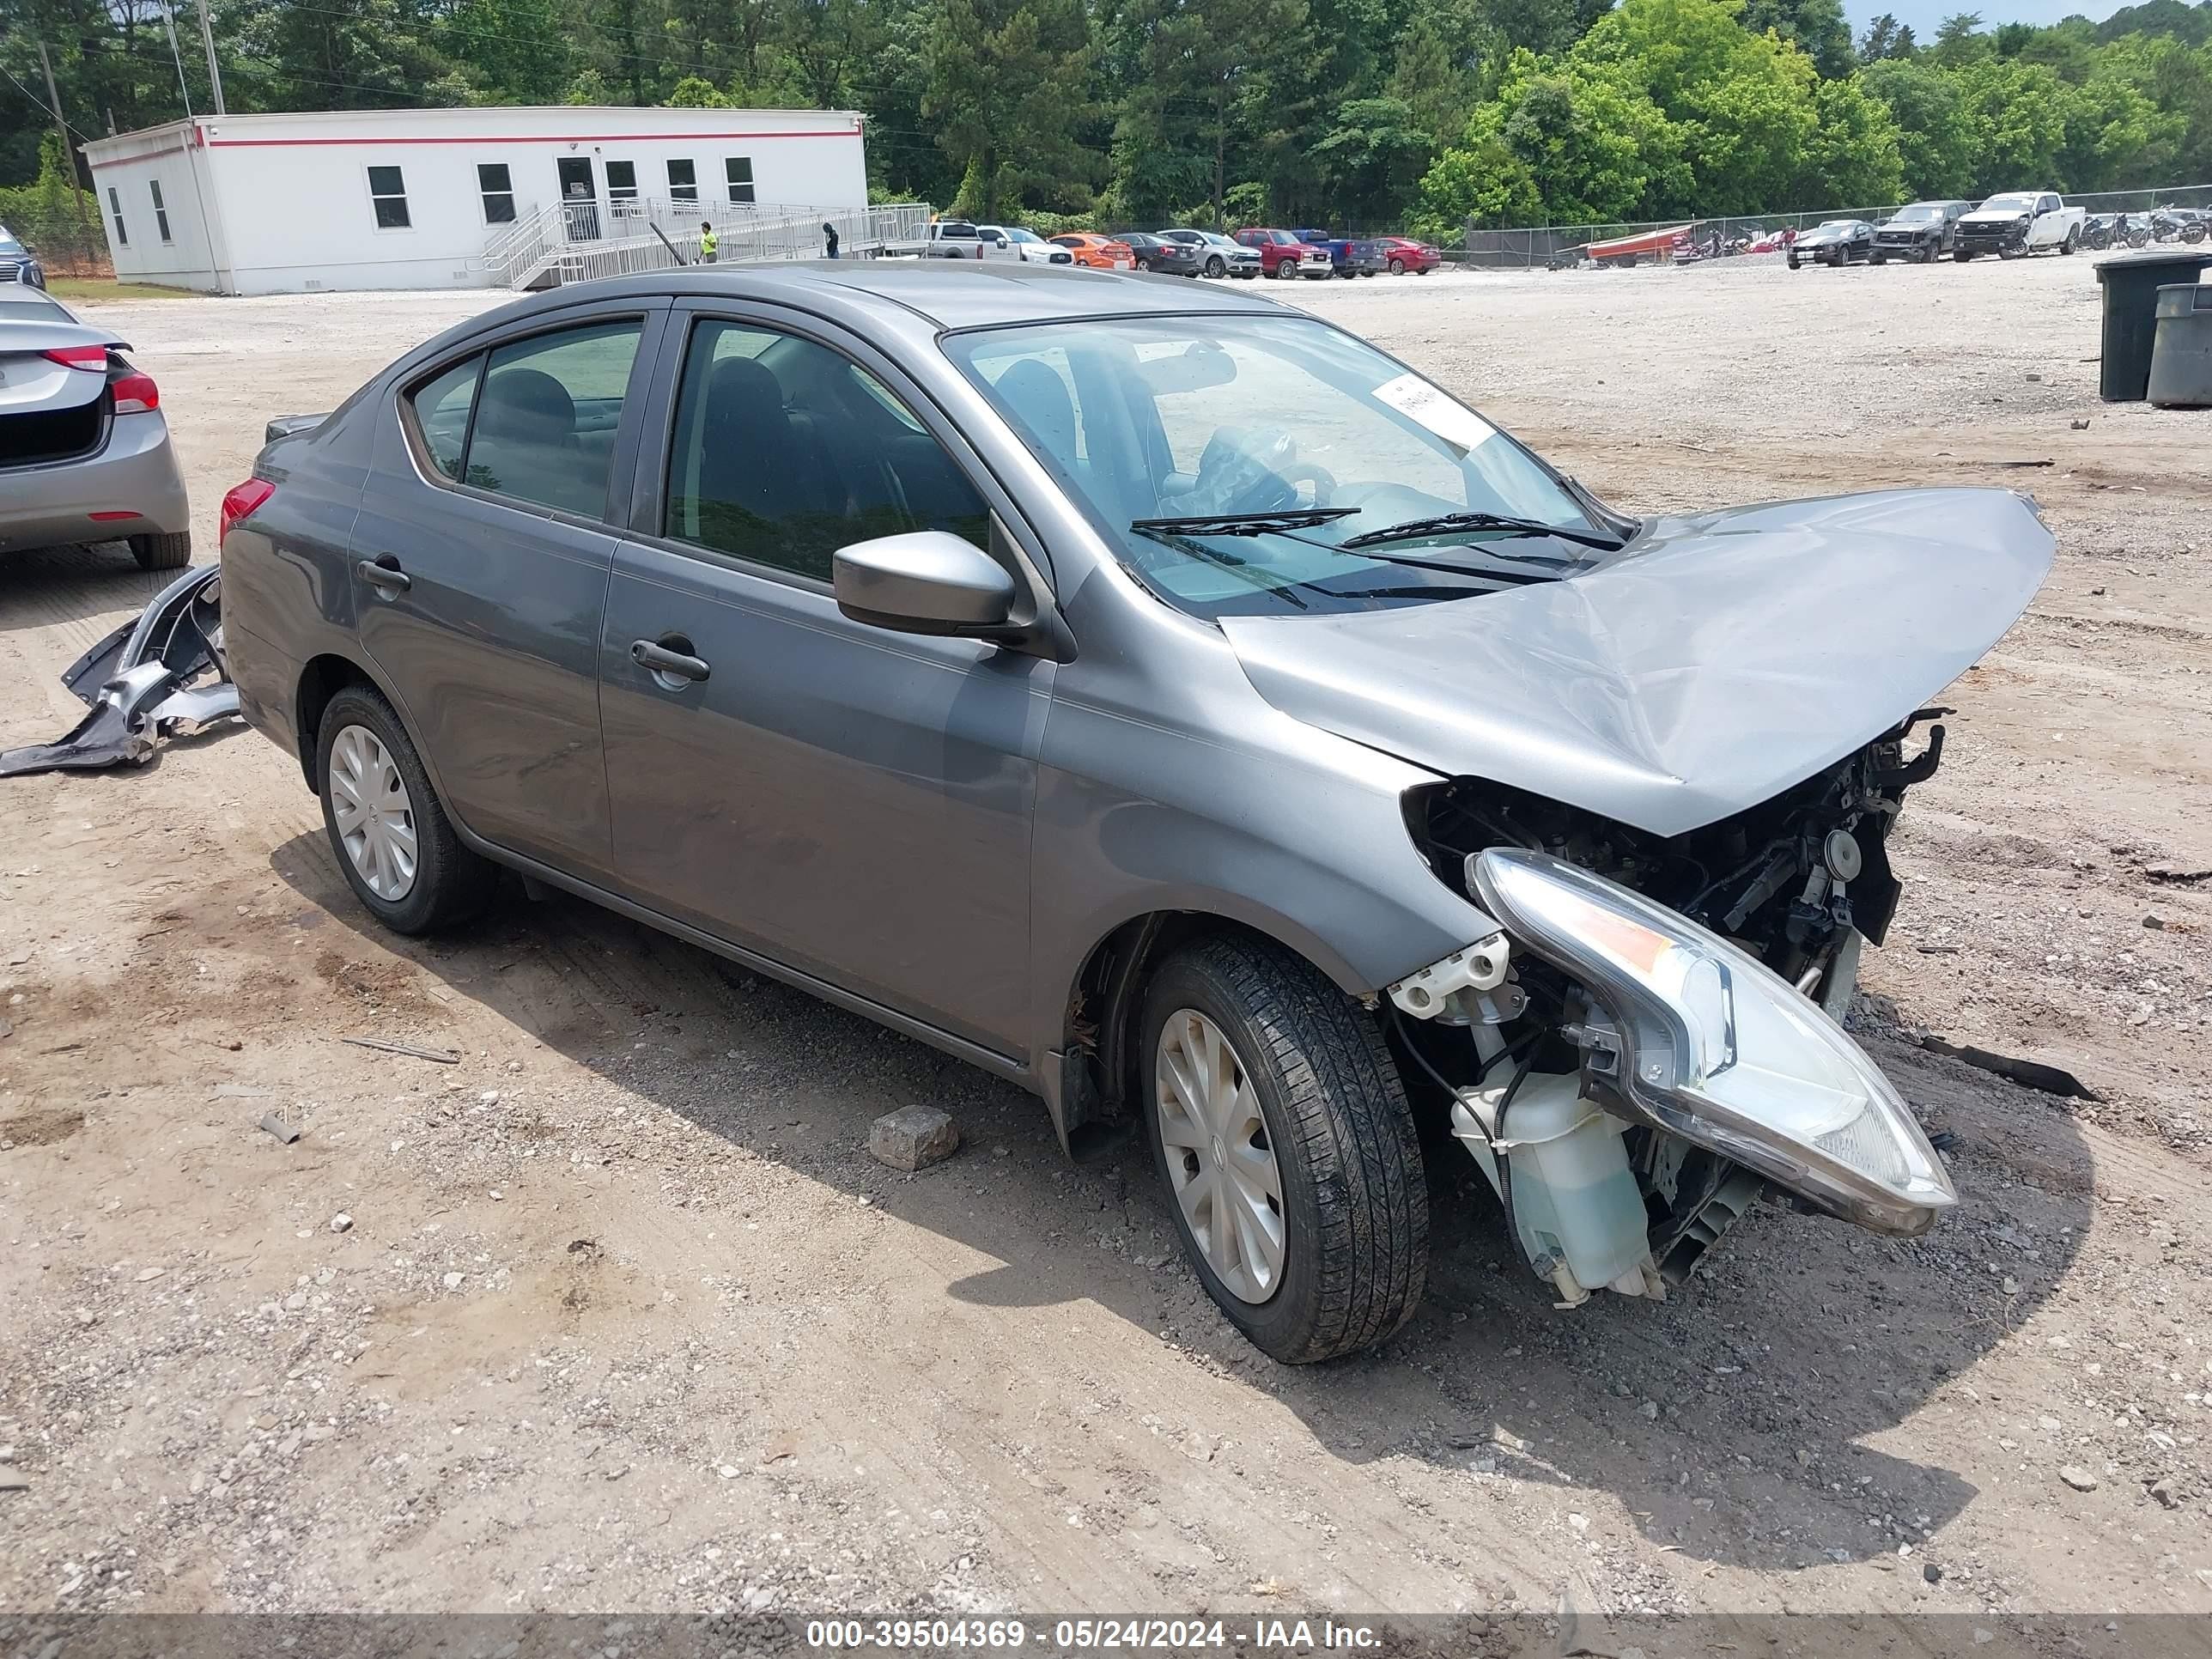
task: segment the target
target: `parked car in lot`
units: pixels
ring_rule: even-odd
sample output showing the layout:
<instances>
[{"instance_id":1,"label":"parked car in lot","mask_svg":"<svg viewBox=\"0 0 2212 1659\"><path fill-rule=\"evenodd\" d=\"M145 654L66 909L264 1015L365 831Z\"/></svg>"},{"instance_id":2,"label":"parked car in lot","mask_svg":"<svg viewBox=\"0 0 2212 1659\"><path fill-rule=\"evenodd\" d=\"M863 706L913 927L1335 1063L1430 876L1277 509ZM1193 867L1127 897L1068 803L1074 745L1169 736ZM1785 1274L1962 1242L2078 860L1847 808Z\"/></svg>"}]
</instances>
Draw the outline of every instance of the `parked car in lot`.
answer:
<instances>
[{"instance_id":1,"label":"parked car in lot","mask_svg":"<svg viewBox=\"0 0 2212 1659\"><path fill-rule=\"evenodd\" d=\"M1028 263L1065 265L1072 263L1072 255L1065 249L1055 246L1034 232L1020 228L1004 228L994 226L978 226L979 232L986 240L1010 249L1016 257Z\"/></svg>"},{"instance_id":2,"label":"parked car in lot","mask_svg":"<svg viewBox=\"0 0 2212 1659\"><path fill-rule=\"evenodd\" d=\"M1201 273L1205 264L1199 248L1149 233L1128 232L1117 234L1117 240L1129 246L1137 270L1159 274L1196 276Z\"/></svg>"},{"instance_id":3,"label":"parked car in lot","mask_svg":"<svg viewBox=\"0 0 2212 1659\"><path fill-rule=\"evenodd\" d=\"M1334 274L1326 249L1305 241L1289 230L1268 228L1247 228L1235 232L1235 239L1242 245L1256 250L1261 256L1262 273L1270 278L1285 279L1295 276L1325 278Z\"/></svg>"},{"instance_id":4,"label":"parked car in lot","mask_svg":"<svg viewBox=\"0 0 2212 1659\"><path fill-rule=\"evenodd\" d=\"M1054 245L1070 252L1074 264L1094 270L1127 270L1134 268L1134 251L1125 240L1090 233L1066 233L1048 239Z\"/></svg>"},{"instance_id":5,"label":"parked car in lot","mask_svg":"<svg viewBox=\"0 0 2212 1659\"><path fill-rule=\"evenodd\" d=\"M931 1043L1041 1095L1065 1146L1141 1125L1195 1273L1230 1320L1279 1360L1315 1360L1380 1340L1421 1297L1431 1215L1424 1159L1469 1156L1497 1188L1516 1250L1554 1303L1662 1294L1766 1189L1882 1235L1923 1232L1954 1194L1910 1109L1840 1025L1863 942L1883 938L1900 895L1885 848L1899 806L1941 757L1929 702L2013 623L2049 570L2053 541L2025 496L1993 489L1887 492L1635 520L1615 512L1423 376L1328 322L1235 290L1033 267L687 267L560 289L480 316L400 356L331 416L285 421L222 510L227 655L246 717L297 761L356 899L392 930L422 933L475 912L502 864L614 908Z\"/></svg>"},{"instance_id":6,"label":"parked car in lot","mask_svg":"<svg viewBox=\"0 0 2212 1659\"><path fill-rule=\"evenodd\" d=\"M0 283L19 283L42 289L46 286L42 266L24 244L3 226L0 226Z\"/></svg>"},{"instance_id":7,"label":"parked car in lot","mask_svg":"<svg viewBox=\"0 0 2212 1659\"><path fill-rule=\"evenodd\" d=\"M884 258L964 258L979 260L988 258L1012 260L1021 258L1006 232L994 226L987 238L981 227L963 220L939 220L927 223L921 238L885 243L882 252Z\"/></svg>"},{"instance_id":8,"label":"parked car in lot","mask_svg":"<svg viewBox=\"0 0 2212 1659\"><path fill-rule=\"evenodd\" d=\"M1158 233L1164 240L1181 242L1201 250L1201 275L1211 277L1233 276L1240 278L1257 278L1262 272L1262 261L1257 250L1243 245L1220 232L1176 228Z\"/></svg>"},{"instance_id":9,"label":"parked car in lot","mask_svg":"<svg viewBox=\"0 0 2212 1659\"><path fill-rule=\"evenodd\" d=\"M1443 263L1442 252L1432 245L1401 236L1386 236L1376 239L1382 254L1385 269L1393 276L1410 273L1425 275Z\"/></svg>"},{"instance_id":10,"label":"parked car in lot","mask_svg":"<svg viewBox=\"0 0 2212 1659\"><path fill-rule=\"evenodd\" d=\"M1960 219L1954 258L1963 264L1980 253L1994 252L2002 258L2015 258L2036 252L2074 252L2084 239L2087 212L2082 207L2067 207L2055 192L2021 191L1991 197Z\"/></svg>"},{"instance_id":11,"label":"parked car in lot","mask_svg":"<svg viewBox=\"0 0 2212 1659\"><path fill-rule=\"evenodd\" d=\"M1956 243L1958 222L1972 205L1959 199L1916 203L1902 208L1875 228L1869 263L1879 265L1893 258L1926 264L1953 250Z\"/></svg>"},{"instance_id":12,"label":"parked car in lot","mask_svg":"<svg viewBox=\"0 0 2212 1659\"><path fill-rule=\"evenodd\" d=\"M1318 236L1307 239L1313 246L1322 247L1328 253L1332 275L1347 279L1380 275L1388 263L1379 244L1372 240L1331 238Z\"/></svg>"},{"instance_id":13,"label":"parked car in lot","mask_svg":"<svg viewBox=\"0 0 2212 1659\"><path fill-rule=\"evenodd\" d=\"M0 552L55 544L125 540L141 568L162 570L190 562L190 508L155 381L129 362L127 344L109 329L86 323L39 288L0 288Z\"/></svg>"},{"instance_id":14,"label":"parked car in lot","mask_svg":"<svg viewBox=\"0 0 2212 1659\"><path fill-rule=\"evenodd\" d=\"M1874 245L1874 227L1863 220L1841 219L1825 222L1811 229L1801 232L1787 249L1787 264L1793 271L1809 261L1838 267L1870 258Z\"/></svg>"}]
</instances>

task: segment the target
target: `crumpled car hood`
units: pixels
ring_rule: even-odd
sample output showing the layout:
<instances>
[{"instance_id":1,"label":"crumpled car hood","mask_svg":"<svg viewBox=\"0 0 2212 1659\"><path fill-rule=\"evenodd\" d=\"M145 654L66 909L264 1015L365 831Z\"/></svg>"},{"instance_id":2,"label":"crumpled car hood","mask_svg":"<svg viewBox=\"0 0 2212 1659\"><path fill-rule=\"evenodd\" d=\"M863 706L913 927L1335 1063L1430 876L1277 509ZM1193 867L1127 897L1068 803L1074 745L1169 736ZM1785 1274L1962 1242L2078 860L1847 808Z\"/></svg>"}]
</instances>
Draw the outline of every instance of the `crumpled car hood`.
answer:
<instances>
[{"instance_id":1,"label":"crumpled car hood","mask_svg":"<svg viewBox=\"0 0 2212 1659\"><path fill-rule=\"evenodd\" d=\"M1666 836L1686 832L1764 801L1889 731L1980 658L2023 611L2050 569L2056 544L2024 496L1994 489L1924 489L1767 504L1650 521L1627 549L1581 575L1464 599L1336 616L1224 619L1221 625L1259 695L1291 716L1444 774L1502 782Z\"/></svg>"}]
</instances>

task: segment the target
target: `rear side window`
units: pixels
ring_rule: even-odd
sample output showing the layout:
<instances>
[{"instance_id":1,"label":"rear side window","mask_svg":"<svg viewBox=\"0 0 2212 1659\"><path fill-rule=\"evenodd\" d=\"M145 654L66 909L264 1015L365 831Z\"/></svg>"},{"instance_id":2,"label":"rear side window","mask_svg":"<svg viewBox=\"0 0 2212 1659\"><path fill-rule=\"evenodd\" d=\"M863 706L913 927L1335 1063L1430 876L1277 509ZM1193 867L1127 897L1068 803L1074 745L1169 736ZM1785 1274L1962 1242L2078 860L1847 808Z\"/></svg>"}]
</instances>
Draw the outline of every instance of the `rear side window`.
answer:
<instances>
[{"instance_id":1,"label":"rear side window","mask_svg":"<svg viewBox=\"0 0 2212 1659\"><path fill-rule=\"evenodd\" d=\"M597 519L605 514L612 452L643 325L637 319L627 319L531 337L457 364L421 386L410 399L424 446L441 472L471 486L535 505Z\"/></svg>"},{"instance_id":2,"label":"rear side window","mask_svg":"<svg viewBox=\"0 0 2212 1659\"><path fill-rule=\"evenodd\" d=\"M458 480L461 476L470 418L483 361L482 353L447 370L418 389L411 398L416 425L434 465L445 477Z\"/></svg>"}]
</instances>

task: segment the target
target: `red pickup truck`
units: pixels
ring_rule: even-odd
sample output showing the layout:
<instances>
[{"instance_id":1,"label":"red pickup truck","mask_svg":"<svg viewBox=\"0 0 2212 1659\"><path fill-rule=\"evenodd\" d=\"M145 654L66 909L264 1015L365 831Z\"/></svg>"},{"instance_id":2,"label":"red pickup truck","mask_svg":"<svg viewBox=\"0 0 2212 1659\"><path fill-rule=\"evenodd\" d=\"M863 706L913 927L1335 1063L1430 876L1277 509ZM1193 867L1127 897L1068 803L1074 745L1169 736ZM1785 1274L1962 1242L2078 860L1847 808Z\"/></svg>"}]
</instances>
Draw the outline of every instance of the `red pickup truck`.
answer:
<instances>
[{"instance_id":1,"label":"red pickup truck","mask_svg":"<svg viewBox=\"0 0 2212 1659\"><path fill-rule=\"evenodd\" d=\"M1296 276L1327 279L1334 273L1327 247L1303 241L1288 229L1255 228L1240 229L1233 234L1239 244L1256 249L1261 254L1262 276L1284 280Z\"/></svg>"}]
</instances>

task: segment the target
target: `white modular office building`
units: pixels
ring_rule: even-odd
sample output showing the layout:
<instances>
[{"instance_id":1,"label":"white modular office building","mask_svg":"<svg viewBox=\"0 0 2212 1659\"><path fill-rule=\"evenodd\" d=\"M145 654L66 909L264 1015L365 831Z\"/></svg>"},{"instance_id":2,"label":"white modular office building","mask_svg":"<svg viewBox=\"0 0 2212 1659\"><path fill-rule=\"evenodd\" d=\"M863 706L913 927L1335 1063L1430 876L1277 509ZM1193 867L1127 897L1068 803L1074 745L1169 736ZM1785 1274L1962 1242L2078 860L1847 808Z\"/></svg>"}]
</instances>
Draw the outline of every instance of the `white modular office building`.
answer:
<instances>
[{"instance_id":1,"label":"white modular office building","mask_svg":"<svg viewBox=\"0 0 2212 1659\"><path fill-rule=\"evenodd\" d=\"M861 115L849 112L562 106L425 109L206 116L86 143L118 278L239 295L530 283L556 260L550 251L621 242L709 219L723 232L760 219L844 216L868 203Z\"/></svg>"}]
</instances>

